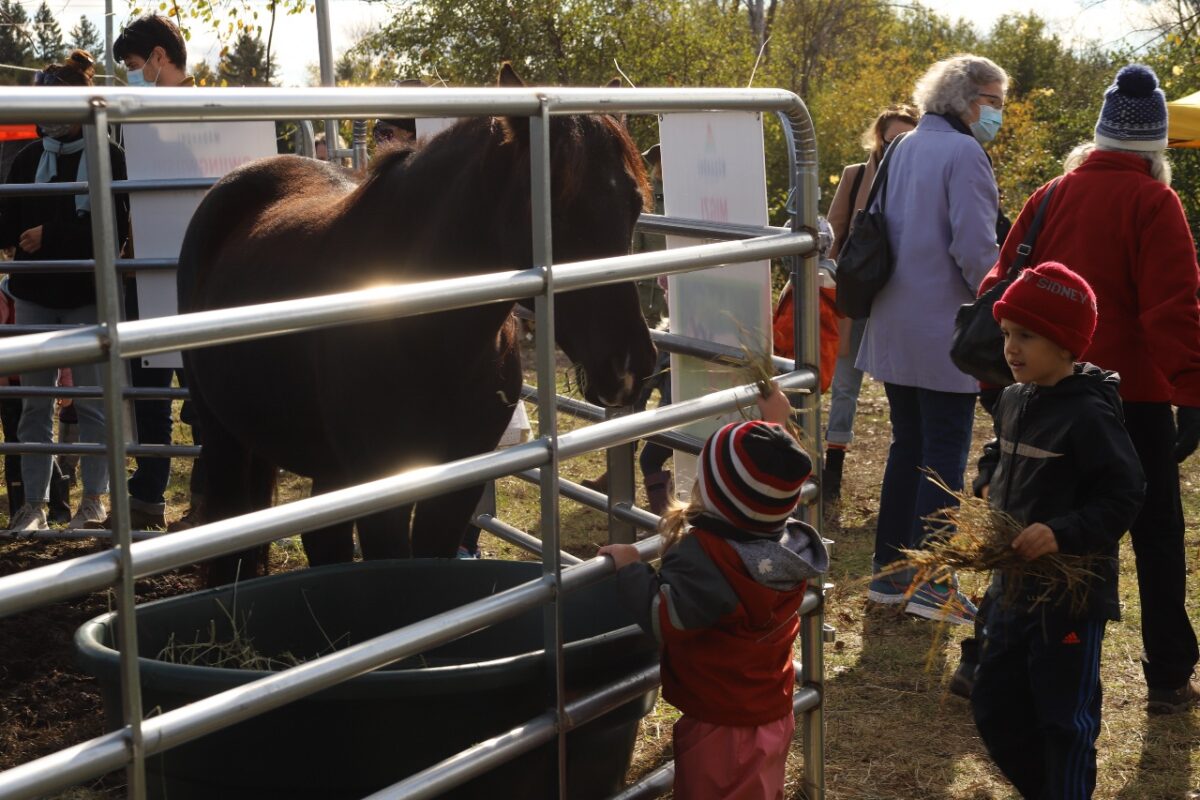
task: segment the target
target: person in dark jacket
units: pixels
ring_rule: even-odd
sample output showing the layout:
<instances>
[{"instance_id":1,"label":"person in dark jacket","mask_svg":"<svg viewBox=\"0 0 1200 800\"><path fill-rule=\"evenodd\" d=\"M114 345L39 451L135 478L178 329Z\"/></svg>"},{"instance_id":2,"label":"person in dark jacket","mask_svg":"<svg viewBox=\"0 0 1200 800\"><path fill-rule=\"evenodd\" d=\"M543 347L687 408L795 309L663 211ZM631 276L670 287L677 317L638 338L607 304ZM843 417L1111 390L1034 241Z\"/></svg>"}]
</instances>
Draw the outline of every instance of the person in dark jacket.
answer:
<instances>
[{"instance_id":1,"label":"person in dark jacket","mask_svg":"<svg viewBox=\"0 0 1200 800\"><path fill-rule=\"evenodd\" d=\"M1124 426L1118 374L1073 359L1090 345L1097 317L1095 294L1085 280L1060 263L1048 262L1024 271L993 307L1005 339L1005 356L1017 382L1005 389L994 407L994 427L999 445L981 467L988 477L988 503L1026 526L1011 543L1018 555L1029 561L1057 552L1094 557L1084 598L1072 598L1066 590L996 572L989 590L981 659L971 700L976 725L991 757L1024 798L1090 799L1096 782L1096 745L1101 713L1100 654L1107 620L1119 620L1117 555L1119 541L1136 517L1145 494L1145 477L1137 453Z\"/></svg>"},{"instance_id":2,"label":"person in dark jacket","mask_svg":"<svg viewBox=\"0 0 1200 800\"><path fill-rule=\"evenodd\" d=\"M16 247L16 260L87 259L93 257L91 209L88 194L0 198L0 248ZM7 289L15 301L15 322L20 325L96 324L97 318L95 283L91 271L69 272L13 273ZM49 123L41 125L42 138L26 146L14 159L6 183L54 183L86 181L89 173L80 124ZM20 461L26 501L9 523L10 529L26 533L46 528L52 457L48 454L25 454ZM82 528L105 519L104 498L108 491L107 465L103 455L82 458L83 500L67 527ZM54 399L50 397L28 397L23 400L18 436L21 443L52 443ZM64 64L52 64L36 74L35 83L44 86L91 86L95 63L86 51L74 50ZM78 411L80 442L104 443L105 423L101 398L76 398L74 405ZM81 363L72 368L76 385L100 386L101 365ZM119 246L128 237L128 199L118 194L114 197ZM28 387L54 386L57 369L21 373L21 385ZM126 179L124 152L110 141L109 150L113 180Z\"/></svg>"},{"instance_id":3,"label":"person in dark jacket","mask_svg":"<svg viewBox=\"0 0 1200 800\"><path fill-rule=\"evenodd\" d=\"M615 544L599 549L616 563L620 592L644 628L661 642L663 697L684 713L674 727L675 795L680 800L782 800L786 757L794 729L792 647L799 628L798 611L807 583L828 568L828 555L821 538L811 527L789 519L812 462L783 426L792 408L778 389L758 402L764 420L729 424L715 432L704 445L689 506L674 505L662 518L663 560L658 574L641 562L633 545Z\"/></svg>"},{"instance_id":4,"label":"person in dark jacket","mask_svg":"<svg viewBox=\"0 0 1200 800\"><path fill-rule=\"evenodd\" d=\"M1147 499L1130 532L1137 572L1143 646L1142 665L1147 688L1147 710L1152 713L1185 713L1200 705L1200 681L1193 677L1200 651L1189 613L1184 509L1181 500L1179 466L1200 444L1200 309L1196 301L1200 278L1195 246L1181 201L1171 187L1171 169L1166 157L1168 115L1165 97L1152 70L1134 63L1121 68L1106 92L1093 140L1080 145L1067 157L1064 172L1050 200L1030 261L1056 260L1074 267L1093 287L1102 311L1092 343L1081 358L1120 373L1125 422L1147 477ZM1012 262L1049 185L1037 189L1027 201L979 294L990 288Z\"/></svg>"}]
</instances>

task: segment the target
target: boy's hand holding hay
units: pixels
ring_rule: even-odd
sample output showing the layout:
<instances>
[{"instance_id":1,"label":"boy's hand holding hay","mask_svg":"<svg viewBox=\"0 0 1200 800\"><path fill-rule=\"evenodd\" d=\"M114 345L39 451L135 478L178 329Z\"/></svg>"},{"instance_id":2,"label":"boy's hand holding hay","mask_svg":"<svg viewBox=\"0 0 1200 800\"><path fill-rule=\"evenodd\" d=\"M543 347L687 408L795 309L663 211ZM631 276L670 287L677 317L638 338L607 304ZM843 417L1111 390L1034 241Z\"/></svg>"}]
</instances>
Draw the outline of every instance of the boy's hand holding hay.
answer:
<instances>
[{"instance_id":1,"label":"boy's hand holding hay","mask_svg":"<svg viewBox=\"0 0 1200 800\"><path fill-rule=\"evenodd\" d=\"M1000 602L1012 603L1023 595L1034 606L1060 596L1068 598L1074 611L1086 608L1088 580L1097 576L1093 570L1097 556L1060 553L1053 531L1041 522L1025 526L1009 515L991 507L987 502L968 494L951 490L936 476L928 477L959 502L958 507L945 508L936 516L927 518L931 531L922 549L902 549L904 557L890 565L882 574L889 575L911 570L913 574L910 592L925 582L946 584L959 571L985 573L998 570L1004 577L1004 592ZM1037 596L1027 596L1032 589Z\"/></svg>"}]
</instances>

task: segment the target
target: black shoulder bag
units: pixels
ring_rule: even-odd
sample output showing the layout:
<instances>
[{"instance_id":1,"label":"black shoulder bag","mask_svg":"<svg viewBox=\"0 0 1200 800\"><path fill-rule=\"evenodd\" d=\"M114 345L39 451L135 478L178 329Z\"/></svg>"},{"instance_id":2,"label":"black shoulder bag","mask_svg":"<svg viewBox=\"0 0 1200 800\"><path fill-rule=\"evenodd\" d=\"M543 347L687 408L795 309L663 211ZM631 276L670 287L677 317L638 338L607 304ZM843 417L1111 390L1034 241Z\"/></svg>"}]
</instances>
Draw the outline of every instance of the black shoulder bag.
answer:
<instances>
[{"instance_id":1,"label":"black shoulder bag","mask_svg":"<svg viewBox=\"0 0 1200 800\"><path fill-rule=\"evenodd\" d=\"M1003 334L993 316L993 306L1026 266L1042 224L1049 201L1058 183L1057 179L1047 188L1024 240L1017 248L1017 253L1005 276L972 303L961 306L957 313L950 352L951 359L958 369L984 383L999 387L1007 386L1013 383L1013 376L1005 358Z\"/></svg>"},{"instance_id":2,"label":"black shoulder bag","mask_svg":"<svg viewBox=\"0 0 1200 800\"><path fill-rule=\"evenodd\" d=\"M855 212L846 241L840 250L836 274L836 305L839 312L848 317L856 319L868 317L874 298L892 276L893 262L887 233L884 207L888 168L890 157L906 134L901 134L890 145L881 162L873 179L865 207ZM871 210L875 198L883 192L878 210Z\"/></svg>"}]
</instances>

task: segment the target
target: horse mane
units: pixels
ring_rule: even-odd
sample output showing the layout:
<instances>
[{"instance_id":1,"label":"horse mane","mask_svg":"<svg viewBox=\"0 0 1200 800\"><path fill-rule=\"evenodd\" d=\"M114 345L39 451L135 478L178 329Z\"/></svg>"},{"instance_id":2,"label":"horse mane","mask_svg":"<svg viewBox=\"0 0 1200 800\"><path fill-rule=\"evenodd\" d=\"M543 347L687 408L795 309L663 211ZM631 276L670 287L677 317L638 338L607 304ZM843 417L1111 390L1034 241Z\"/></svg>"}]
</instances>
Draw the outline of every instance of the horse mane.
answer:
<instances>
[{"instance_id":1,"label":"horse mane","mask_svg":"<svg viewBox=\"0 0 1200 800\"><path fill-rule=\"evenodd\" d=\"M570 203L582 188L585 172L572 167L589 156L587 126L600 126L614 137L626 172L635 180L647 211L653 208L652 189L639 151L622 123L608 115L557 117L552 121L551 171L556 178L556 203ZM406 170L419 161L429 145L450 146L455 138L469 139L467 132L479 128L464 120L434 139L407 143L373 159L361 184L348 201L355 205L366 195L375 193L378 184L394 177L397 170ZM528 123L521 119L514 125L498 118L484 118L488 136L495 136L499 127L499 145L507 147L522 147L523 132L517 128ZM524 147L518 166L528 170L529 152Z\"/></svg>"}]
</instances>

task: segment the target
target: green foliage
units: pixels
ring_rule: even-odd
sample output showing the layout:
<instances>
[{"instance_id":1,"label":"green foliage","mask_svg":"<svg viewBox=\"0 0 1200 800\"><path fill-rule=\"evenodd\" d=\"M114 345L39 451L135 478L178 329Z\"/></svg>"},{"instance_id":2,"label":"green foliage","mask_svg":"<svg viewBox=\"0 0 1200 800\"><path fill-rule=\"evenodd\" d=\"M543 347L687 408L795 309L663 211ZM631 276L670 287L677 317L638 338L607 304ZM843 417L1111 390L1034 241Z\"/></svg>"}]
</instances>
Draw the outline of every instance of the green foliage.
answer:
<instances>
[{"instance_id":1,"label":"green foliage","mask_svg":"<svg viewBox=\"0 0 1200 800\"><path fill-rule=\"evenodd\" d=\"M61 61L66 51L61 29L47 3L43 0L35 13L34 20L34 58L38 63L47 64Z\"/></svg>"},{"instance_id":2,"label":"green foliage","mask_svg":"<svg viewBox=\"0 0 1200 800\"><path fill-rule=\"evenodd\" d=\"M86 50L99 60L103 55L104 45L101 33L90 21L85 15L81 15L79 24L68 32L70 47Z\"/></svg>"},{"instance_id":3,"label":"green foliage","mask_svg":"<svg viewBox=\"0 0 1200 800\"><path fill-rule=\"evenodd\" d=\"M268 70L266 45L256 36L244 31L237 39L232 49L225 48L216 71L220 77L219 85L241 87L264 86L270 85Z\"/></svg>"},{"instance_id":4,"label":"green foliage","mask_svg":"<svg viewBox=\"0 0 1200 800\"><path fill-rule=\"evenodd\" d=\"M0 64L24 67L33 66L33 54L34 38L29 25L29 17L19 0L0 0ZM7 69L0 69L0 85L24 85L29 83L29 74L17 70Z\"/></svg>"}]
</instances>

